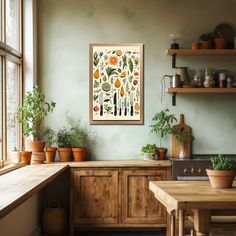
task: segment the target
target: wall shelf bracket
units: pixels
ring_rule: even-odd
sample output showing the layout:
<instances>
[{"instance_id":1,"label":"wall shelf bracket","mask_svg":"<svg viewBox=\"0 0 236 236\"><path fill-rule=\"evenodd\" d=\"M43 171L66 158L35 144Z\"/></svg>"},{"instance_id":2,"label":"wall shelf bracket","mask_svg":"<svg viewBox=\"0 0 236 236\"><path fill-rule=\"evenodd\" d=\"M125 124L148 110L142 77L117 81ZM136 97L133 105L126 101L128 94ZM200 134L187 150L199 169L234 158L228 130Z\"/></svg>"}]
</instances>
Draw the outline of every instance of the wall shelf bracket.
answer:
<instances>
[{"instance_id":1,"label":"wall shelf bracket","mask_svg":"<svg viewBox=\"0 0 236 236\"><path fill-rule=\"evenodd\" d=\"M172 57L172 68L176 68L176 54L173 54Z\"/></svg>"},{"instance_id":2,"label":"wall shelf bracket","mask_svg":"<svg viewBox=\"0 0 236 236\"><path fill-rule=\"evenodd\" d=\"M176 106L176 93L172 93L172 106Z\"/></svg>"}]
</instances>

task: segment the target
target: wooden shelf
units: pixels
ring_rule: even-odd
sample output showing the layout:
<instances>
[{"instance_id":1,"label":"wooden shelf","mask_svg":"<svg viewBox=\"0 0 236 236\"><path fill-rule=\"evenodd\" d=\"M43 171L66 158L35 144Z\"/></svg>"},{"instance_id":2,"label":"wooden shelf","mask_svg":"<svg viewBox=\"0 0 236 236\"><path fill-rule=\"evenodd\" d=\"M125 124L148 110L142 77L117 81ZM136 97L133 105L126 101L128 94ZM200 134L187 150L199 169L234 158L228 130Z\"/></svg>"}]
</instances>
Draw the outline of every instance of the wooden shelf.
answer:
<instances>
[{"instance_id":1,"label":"wooden shelf","mask_svg":"<svg viewBox=\"0 0 236 236\"><path fill-rule=\"evenodd\" d=\"M184 94L223 94L232 93L236 93L236 88L168 88L167 91L167 93Z\"/></svg>"},{"instance_id":2,"label":"wooden shelf","mask_svg":"<svg viewBox=\"0 0 236 236\"><path fill-rule=\"evenodd\" d=\"M167 49L165 53L170 56L177 55L184 55L195 56L207 55L211 56L222 55L236 55L236 49L195 49L197 50L189 49Z\"/></svg>"}]
</instances>

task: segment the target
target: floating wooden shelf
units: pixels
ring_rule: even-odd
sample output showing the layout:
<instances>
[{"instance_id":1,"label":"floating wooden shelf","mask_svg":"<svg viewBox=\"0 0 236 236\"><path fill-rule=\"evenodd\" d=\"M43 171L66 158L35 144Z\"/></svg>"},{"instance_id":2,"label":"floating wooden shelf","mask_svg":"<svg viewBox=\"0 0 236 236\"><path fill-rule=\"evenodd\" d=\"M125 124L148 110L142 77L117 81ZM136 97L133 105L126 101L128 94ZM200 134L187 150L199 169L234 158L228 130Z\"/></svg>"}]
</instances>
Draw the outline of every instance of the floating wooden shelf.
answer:
<instances>
[{"instance_id":1,"label":"floating wooden shelf","mask_svg":"<svg viewBox=\"0 0 236 236\"><path fill-rule=\"evenodd\" d=\"M236 93L236 88L168 88L167 91L167 93L184 94L223 94L232 93Z\"/></svg>"},{"instance_id":2,"label":"floating wooden shelf","mask_svg":"<svg viewBox=\"0 0 236 236\"><path fill-rule=\"evenodd\" d=\"M210 56L223 55L236 55L236 49L195 49L197 50L189 49L167 49L165 53L170 56L177 55L187 55L192 56L196 55L197 56L206 55Z\"/></svg>"}]
</instances>

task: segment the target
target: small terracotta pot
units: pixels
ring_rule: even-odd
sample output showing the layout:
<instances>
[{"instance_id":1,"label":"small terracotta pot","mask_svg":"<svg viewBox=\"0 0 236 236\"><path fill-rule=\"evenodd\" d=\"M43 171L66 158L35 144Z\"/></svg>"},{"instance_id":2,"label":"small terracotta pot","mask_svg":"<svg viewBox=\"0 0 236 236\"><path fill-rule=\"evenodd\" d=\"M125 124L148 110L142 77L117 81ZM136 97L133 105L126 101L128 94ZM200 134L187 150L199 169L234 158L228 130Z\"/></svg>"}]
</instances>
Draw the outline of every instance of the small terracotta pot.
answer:
<instances>
[{"instance_id":1,"label":"small terracotta pot","mask_svg":"<svg viewBox=\"0 0 236 236\"><path fill-rule=\"evenodd\" d=\"M80 162L85 160L86 155L87 151L87 148L83 147L81 148L72 148L73 155L74 159L74 161Z\"/></svg>"},{"instance_id":2,"label":"small terracotta pot","mask_svg":"<svg viewBox=\"0 0 236 236\"><path fill-rule=\"evenodd\" d=\"M60 159L61 162L69 162L71 157L72 151L72 149L70 148L58 148L58 152Z\"/></svg>"},{"instance_id":3,"label":"small terracotta pot","mask_svg":"<svg viewBox=\"0 0 236 236\"><path fill-rule=\"evenodd\" d=\"M22 151L21 154L21 159L22 163L27 164L25 165L30 165L31 161L32 152L30 151Z\"/></svg>"},{"instance_id":4,"label":"small terracotta pot","mask_svg":"<svg viewBox=\"0 0 236 236\"><path fill-rule=\"evenodd\" d=\"M216 49L226 49L227 47L227 39L223 38L215 38L214 40L214 44Z\"/></svg>"},{"instance_id":5,"label":"small terracotta pot","mask_svg":"<svg viewBox=\"0 0 236 236\"><path fill-rule=\"evenodd\" d=\"M192 49L195 50L200 49L200 43L192 43L191 46Z\"/></svg>"},{"instance_id":6,"label":"small terracotta pot","mask_svg":"<svg viewBox=\"0 0 236 236\"><path fill-rule=\"evenodd\" d=\"M45 141L26 141L25 144L25 148L27 151L38 152L43 152L44 150L45 145Z\"/></svg>"},{"instance_id":7,"label":"small terracotta pot","mask_svg":"<svg viewBox=\"0 0 236 236\"><path fill-rule=\"evenodd\" d=\"M165 148L158 148L157 153L159 160L163 160L166 159L167 149Z\"/></svg>"},{"instance_id":8,"label":"small terracotta pot","mask_svg":"<svg viewBox=\"0 0 236 236\"><path fill-rule=\"evenodd\" d=\"M210 41L201 41L201 49L211 49L212 47L212 42Z\"/></svg>"},{"instance_id":9,"label":"small terracotta pot","mask_svg":"<svg viewBox=\"0 0 236 236\"><path fill-rule=\"evenodd\" d=\"M222 189L231 188L234 179L235 173L235 171L222 171L207 169L207 174L209 177L212 188L218 189Z\"/></svg>"},{"instance_id":10,"label":"small terracotta pot","mask_svg":"<svg viewBox=\"0 0 236 236\"><path fill-rule=\"evenodd\" d=\"M56 147L48 147L44 149L46 157L46 161L49 162L53 162L55 161L55 157L57 149Z\"/></svg>"}]
</instances>

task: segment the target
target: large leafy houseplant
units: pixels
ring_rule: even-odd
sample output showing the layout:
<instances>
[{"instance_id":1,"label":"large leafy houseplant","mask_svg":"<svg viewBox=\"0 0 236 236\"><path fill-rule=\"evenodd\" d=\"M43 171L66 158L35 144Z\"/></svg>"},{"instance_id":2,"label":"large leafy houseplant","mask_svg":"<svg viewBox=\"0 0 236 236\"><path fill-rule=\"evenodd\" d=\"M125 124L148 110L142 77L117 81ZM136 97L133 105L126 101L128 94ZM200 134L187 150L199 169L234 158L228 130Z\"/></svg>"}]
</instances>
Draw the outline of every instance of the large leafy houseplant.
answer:
<instances>
[{"instance_id":1,"label":"large leafy houseplant","mask_svg":"<svg viewBox=\"0 0 236 236\"><path fill-rule=\"evenodd\" d=\"M226 156L221 154L218 155L218 156L211 158L212 167L211 169L207 169L207 173L209 177L211 184L212 187L214 188L218 188L222 189L227 188L231 188L234 179L236 168L236 164L235 160L233 160Z\"/></svg>"}]
</instances>

